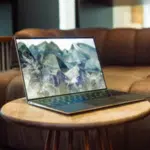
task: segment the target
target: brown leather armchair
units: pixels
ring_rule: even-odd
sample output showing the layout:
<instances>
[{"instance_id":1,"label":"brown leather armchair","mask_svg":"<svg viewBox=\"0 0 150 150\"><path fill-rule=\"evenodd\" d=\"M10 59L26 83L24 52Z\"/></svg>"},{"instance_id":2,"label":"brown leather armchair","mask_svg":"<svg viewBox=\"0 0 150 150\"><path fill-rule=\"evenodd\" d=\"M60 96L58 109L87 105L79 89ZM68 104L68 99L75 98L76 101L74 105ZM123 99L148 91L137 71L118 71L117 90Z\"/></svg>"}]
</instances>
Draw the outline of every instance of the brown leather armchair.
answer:
<instances>
[{"instance_id":1,"label":"brown leather armchair","mask_svg":"<svg viewBox=\"0 0 150 150\"><path fill-rule=\"evenodd\" d=\"M18 32L14 35L21 37L33 37L37 36L40 37L44 36L53 37L57 36L66 37L78 36L79 37L91 36L95 38L97 48L99 57L100 58L108 88L129 92L135 92L150 93L150 42L150 29L116 29L93 28L87 29L62 30L58 30L26 29ZM5 124L5 126L1 127L0 130L7 131L3 133L7 135L7 141L6 139L5 144L15 148L34 149L42 149L44 144L45 136L46 131L24 127L16 126L18 125ZM16 99L24 96L24 92L23 87L22 80L16 55L14 48L12 48L13 54L11 58L12 66L16 66L14 68L8 71L0 73L0 85L1 105L10 100ZM149 116L144 120L129 124L129 147L132 149L140 150L150 146L148 143L149 133ZM123 126L120 125L119 127L114 127L111 131L111 136L115 137L113 141L116 149L122 149L123 138ZM122 144L118 144L118 140L120 140L119 143L122 143ZM141 146L145 144L145 147ZM3 135L0 137L3 138ZM0 122L4 122L3 120Z\"/></svg>"}]
</instances>

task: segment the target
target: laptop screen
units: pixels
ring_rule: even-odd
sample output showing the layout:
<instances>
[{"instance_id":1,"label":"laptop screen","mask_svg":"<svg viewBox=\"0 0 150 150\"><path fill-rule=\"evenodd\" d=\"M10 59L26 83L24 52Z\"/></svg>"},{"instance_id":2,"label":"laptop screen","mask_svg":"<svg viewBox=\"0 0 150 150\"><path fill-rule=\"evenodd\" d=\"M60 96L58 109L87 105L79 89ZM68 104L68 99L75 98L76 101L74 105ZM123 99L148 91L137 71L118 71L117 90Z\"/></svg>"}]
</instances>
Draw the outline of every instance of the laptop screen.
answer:
<instances>
[{"instance_id":1,"label":"laptop screen","mask_svg":"<svg viewBox=\"0 0 150 150\"><path fill-rule=\"evenodd\" d=\"M18 56L23 77L24 81L25 88L28 99L33 99L52 96L67 94L74 93L89 91L101 89L106 89L106 87L102 72L95 45L93 38L48 38L18 39L17 37L16 41Z\"/></svg>"}]
</instances>

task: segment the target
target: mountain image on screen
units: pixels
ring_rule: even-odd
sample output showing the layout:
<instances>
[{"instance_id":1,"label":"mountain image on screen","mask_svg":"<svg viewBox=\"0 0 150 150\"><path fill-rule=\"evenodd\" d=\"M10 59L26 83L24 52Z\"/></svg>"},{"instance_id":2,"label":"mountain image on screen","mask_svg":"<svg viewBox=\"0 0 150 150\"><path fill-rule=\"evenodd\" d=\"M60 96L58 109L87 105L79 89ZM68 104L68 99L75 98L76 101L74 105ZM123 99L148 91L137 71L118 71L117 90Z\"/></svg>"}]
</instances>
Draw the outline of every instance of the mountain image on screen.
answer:
<instances>
[{"instance_id":1,"label":"mountain image on screen","mask_svg":"<svg viewBox=\"0 0 150 150\"><path fill-rule=\"evenodd\" d=\"M85 43L81 42L75 42L71 44L69 48L61 48L57 42L57 44L53 41L49 40L49 42L45 41L41 42L37 44L32 44L28 45L23 42L17 42L18 48L18 52L20 60L20 64L22 68L26 89L27 95L29 99L35 98L51 96L72 93L81 92L99 89L104 89L105 85L101 69L95 47L93 47Z\"/></svg>"}]
</instances>

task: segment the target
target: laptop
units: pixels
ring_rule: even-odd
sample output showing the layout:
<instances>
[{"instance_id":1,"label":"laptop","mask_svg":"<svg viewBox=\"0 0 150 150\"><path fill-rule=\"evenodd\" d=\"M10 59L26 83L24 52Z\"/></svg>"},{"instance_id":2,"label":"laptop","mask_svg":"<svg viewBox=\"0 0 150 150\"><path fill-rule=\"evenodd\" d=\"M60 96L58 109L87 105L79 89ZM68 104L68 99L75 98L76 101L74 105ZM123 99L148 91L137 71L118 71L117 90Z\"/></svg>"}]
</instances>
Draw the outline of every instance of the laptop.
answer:
<instances>
[{"instance_id":1,"label":"laptop","mask_svg":"<svg viewBox=\"0 0 150 150\"><path fill-rule=\"evenodd\" d=\"M15 41L17 54L22 74L26 98L28 104L47 109L64 114L70 115L78 113L85 112L92 110L120 105L145 100L146 95L138 94L130 94L123 92L119 91L111 90L107 88L99 58L97 52L95 43L93 37L82 37L46 38L41 37L35 38L22 38L14 37Z\"/></svg>"}]
</instances>

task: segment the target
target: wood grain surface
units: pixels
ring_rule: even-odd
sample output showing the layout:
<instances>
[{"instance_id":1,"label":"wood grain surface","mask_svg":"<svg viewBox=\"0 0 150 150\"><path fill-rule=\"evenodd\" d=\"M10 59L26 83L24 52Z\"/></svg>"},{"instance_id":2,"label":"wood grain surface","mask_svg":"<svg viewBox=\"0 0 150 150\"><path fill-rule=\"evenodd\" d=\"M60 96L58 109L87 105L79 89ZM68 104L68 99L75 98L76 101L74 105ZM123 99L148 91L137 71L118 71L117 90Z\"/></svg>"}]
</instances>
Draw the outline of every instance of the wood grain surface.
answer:
<instances>
[{"instance_id":1,"label":"wood grain surface","mask_svg":"<svg viewBox=\"0 0 150 150\"><path fill-rule=\"evenodd\" d=\"M81 114L70 116L66 116L62 114L56 113L49 110L44 109L33 106L30 105L26 103L25 98L21 98L21 99L14 100L4 105L1 109L1 113L2 117L11 122L30 126L59 130L60 129L86 129L104 126L110 125L114 125L131 121L138 119L147 115L150 113L150 105L149 101L144 101L135 103L107 109L102 109Z\"/></svg>"}]
</instances>

